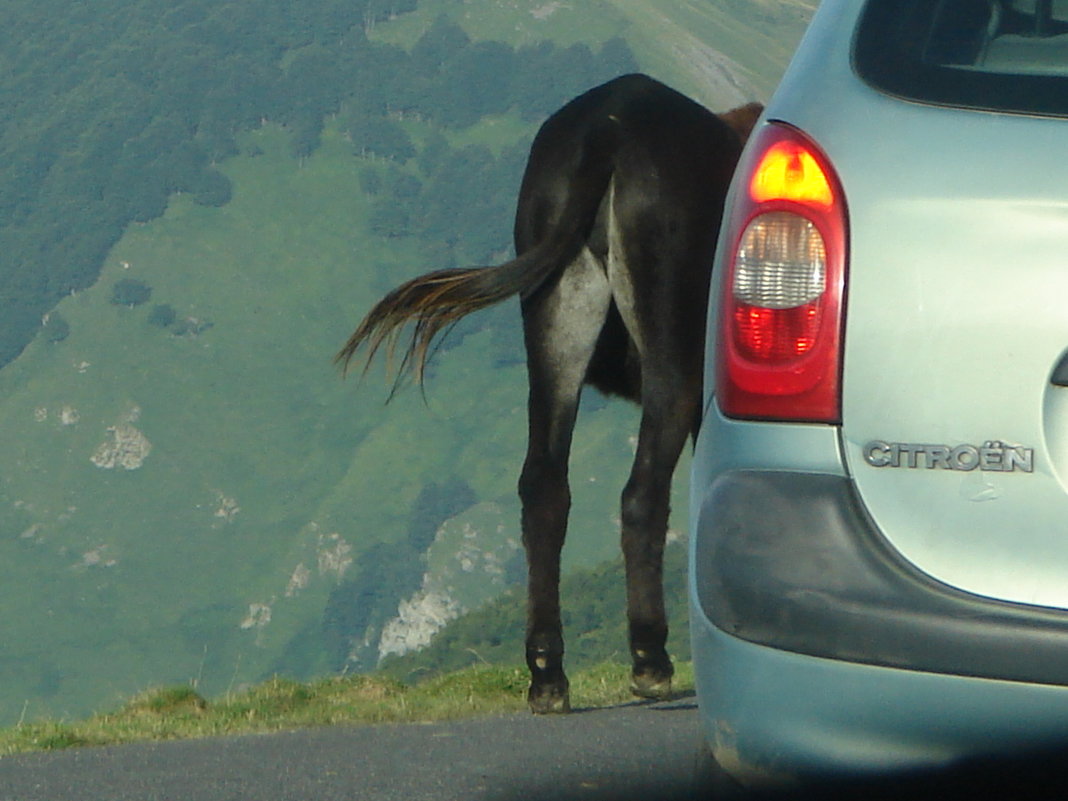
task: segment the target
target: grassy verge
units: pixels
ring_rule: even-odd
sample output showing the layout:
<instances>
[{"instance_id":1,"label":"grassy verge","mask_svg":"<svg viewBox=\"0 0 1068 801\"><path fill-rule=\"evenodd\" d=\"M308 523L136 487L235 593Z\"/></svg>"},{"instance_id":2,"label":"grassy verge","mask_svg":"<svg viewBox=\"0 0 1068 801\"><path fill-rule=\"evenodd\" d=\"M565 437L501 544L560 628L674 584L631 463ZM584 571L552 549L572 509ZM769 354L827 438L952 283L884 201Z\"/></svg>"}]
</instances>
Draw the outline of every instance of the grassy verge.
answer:
<instances>
[{"instance_id":1,"label":"grassy verge","mask_svg":"<svg viewBox=\"0 0 1068 801\"><path fill-rule=\"evenodd\" d=\"M477 666L409 685L379 675L369 674L330 678L307 684L276 678L240 693L209 702L188 686L162 688L134 698L119 710L76 722L45 722L20 725L0 732L0 754L126 743L267 732L321 726L436 721L525 710L526 670L515 666ZM631 701L627 666L605 663L575 673L571 678L572 703L576 708L607 707ZM692 664L679 664L675 683L679 693L693 690Z\"/></svg>"}]
</instances>

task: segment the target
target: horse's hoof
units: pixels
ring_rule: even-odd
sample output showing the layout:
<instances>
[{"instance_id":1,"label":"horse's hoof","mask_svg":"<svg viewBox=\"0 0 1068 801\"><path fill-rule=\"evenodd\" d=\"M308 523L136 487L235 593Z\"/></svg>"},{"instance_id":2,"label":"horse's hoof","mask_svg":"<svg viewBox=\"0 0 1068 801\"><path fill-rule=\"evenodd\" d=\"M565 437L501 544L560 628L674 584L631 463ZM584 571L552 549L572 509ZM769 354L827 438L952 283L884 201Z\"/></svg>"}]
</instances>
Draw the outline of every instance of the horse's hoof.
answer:
<instances>
[{"instance_id":1,"label":"horse's hoof","mask_svg":"<svg viewBox=\"0 0 1068 801\"><path fill-rule=\"evenodd\" d=\"M666 676L647 673L632 675L631 692L636 696L640 698L661 701L670 700L672 696L672 679L670 675Z\"/></svg>"},{"instance_id":2,"label":"horse's hoof","mask_svg":"<svg viewBox=\"0 0 1068 801\"><path fill-rule=\"evenodd\" d=\"M528 704L532 713L537 714L565 714L571 711L568 686L566 682L562 686L546 684L540 685L532 684L528 692Z\"/></svg>"}]
</instances>

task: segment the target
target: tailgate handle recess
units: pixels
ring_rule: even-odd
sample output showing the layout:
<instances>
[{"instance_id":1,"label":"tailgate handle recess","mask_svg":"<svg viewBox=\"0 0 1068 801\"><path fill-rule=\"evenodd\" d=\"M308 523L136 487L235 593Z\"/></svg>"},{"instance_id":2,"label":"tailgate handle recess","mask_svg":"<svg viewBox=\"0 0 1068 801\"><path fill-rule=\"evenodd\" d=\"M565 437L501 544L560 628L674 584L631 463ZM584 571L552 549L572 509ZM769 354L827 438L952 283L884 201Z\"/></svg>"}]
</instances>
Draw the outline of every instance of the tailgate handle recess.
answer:
<instances>
[{"instance_id":1,"label":"tailgate handle recess","mask_svg":"<svg viewBox=\"0 0 1068 801\"><path fill-rule=\"evenodd\" d=\"M1054 369L1051 376L1050 381L1054 386L1063 387L1068 387L1068 351L1060 359Z\"/></svg>"}]
</instances>

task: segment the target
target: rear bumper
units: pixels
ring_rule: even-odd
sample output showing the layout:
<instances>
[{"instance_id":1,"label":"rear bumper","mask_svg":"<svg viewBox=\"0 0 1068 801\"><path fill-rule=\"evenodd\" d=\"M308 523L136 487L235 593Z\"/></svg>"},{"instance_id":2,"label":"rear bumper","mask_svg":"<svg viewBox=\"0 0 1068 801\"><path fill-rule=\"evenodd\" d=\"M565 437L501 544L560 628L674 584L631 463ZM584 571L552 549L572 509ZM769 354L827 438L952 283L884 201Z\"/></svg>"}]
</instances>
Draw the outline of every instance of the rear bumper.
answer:
<instances>
[{"instance_id":1,"label":"rear bumper","mask_svg":"<svg viewBox=\"0 0 1068 801\"><path fill-rule=\"evenodd\" d=\"M887 546L867 516L847 477L811 474L739 471L720 475L701 501L691 541L690 583L691 633L699 705L707 739L719 764L741 780L766 782L777 778L843 776L943 765L966 756L1010 753L1068 745L1068 671L1068 614L976 597L942 585L913 568Z\"/></svg>"},{"instance_id":2,"label":"rear bumper","mask_svg":"<svg viewBox=\"0 0 1068 801\"><path fill-rule=\"evenodd\" d=\"M762 471L739 471L719 476L703 499L697 523L693 557L693 589L703 617L725 632L747 641L807 655L912 670L1053 685L1068 685L1068 611L1001 602L956 590L918 571L888 546L862 506L849 479L839 476Z\"/></svg>"},{"instance_id":3,"label":"rear bumper","mask_svg":"<svg viewBox=\"0 0 1068 801\"><path fill-rule=\"evenodd\" d=\"M699 713L707 744L720 767L744 785L754 787L912 775L993 757L1001 760L1057 752L1059 765L1068 746L1068 688L900 670L808 656L755 644L727 635L692 609L690 625Z\"/></svg>"}]
</instances>

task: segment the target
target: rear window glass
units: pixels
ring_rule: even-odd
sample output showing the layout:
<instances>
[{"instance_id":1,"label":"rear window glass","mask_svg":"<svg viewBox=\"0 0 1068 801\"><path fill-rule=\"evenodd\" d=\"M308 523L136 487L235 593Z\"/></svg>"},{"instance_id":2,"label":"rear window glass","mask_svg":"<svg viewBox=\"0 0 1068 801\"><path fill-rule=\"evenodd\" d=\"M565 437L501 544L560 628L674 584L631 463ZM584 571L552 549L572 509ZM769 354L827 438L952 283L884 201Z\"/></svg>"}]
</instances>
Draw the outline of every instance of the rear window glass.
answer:
<instances>
[{"instance_id":1,"label":"rear window glass","mask_svg":"<svg viewBox=\"0 0 1068 801\"><path fill-rule=\"evenodd\" d=\"M1068 115L1068 0L871 0L864 11L854 46L854 64L861 77L882 91L916 100L963 107L1040 114Z\"/></svg>"}]
</instances>

